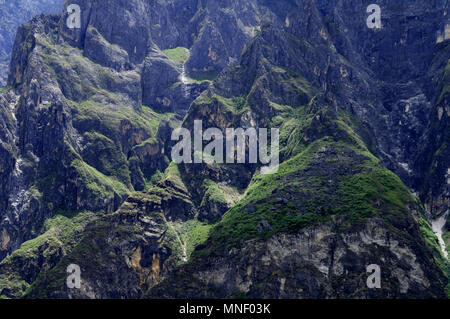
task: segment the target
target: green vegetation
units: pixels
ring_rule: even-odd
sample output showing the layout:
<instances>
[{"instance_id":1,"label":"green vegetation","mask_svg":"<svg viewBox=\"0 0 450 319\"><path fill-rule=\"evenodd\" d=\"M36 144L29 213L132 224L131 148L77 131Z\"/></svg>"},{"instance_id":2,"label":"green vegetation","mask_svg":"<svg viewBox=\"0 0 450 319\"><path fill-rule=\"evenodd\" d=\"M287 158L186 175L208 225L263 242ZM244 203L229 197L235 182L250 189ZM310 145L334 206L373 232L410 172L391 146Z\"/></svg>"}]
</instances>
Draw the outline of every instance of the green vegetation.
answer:
<instances>
[{"instance_id":1,"label":"green vegetation","mask_svg":"<svg viewBox=\"0 0 450 319\"><path fill-rule=\"evenodd\" d=\"M0 94L5 92L13 88L11 87L13 86L7 86L5 87L0 87Z\"/></svg>"},{"instance_id":2,"label":"green vegetation","mask_svg":"<svg viewBox=\"0 0 450 319\"><path fill-rule=\"evenodd\" d=\"M171 60L179 64L183 64L188 60L190 55L190 51L186 48L182 47L176 47L178 48L163 50L164 54Z\"/></svg>"},{"instance_id":3,"label":"green vegetation","mask_svg":"<svg viewBox=\"0 0 450 319\"><path fill-rule=\"evenodd\" d=\"M288 175L288 170L293 169L293 165L283 163L278 173L273 175L261 176L255 177L248 189L244 198L239 204L226 213L216 227L212 230L208 247L210 252L225 244L234 246L243 241L256 237L268 238L274 234L281 232L294 232L301 228L309 226L319 222L325 222L328 218L327 213L321 215L311 212L304 214L300 214L296 211L295 206L280 206L273 202L267 202L263 200L269 198L273 191L280 187L285 181L282 177ZM306 164L307 154L301 154L304 158L297 158L296 169L301 169L302 165ZM270 229L262 229L257 227L265 220L270 225ZM255 212L248 212L248 206L253 203ZM202 254L206 252L199 252Z\"/></svg>"},{"instance_id":4,"label":"green vegetation","mask_svg":"<svg viewBox=\"0 0 450 319\"><path fill-rule=\"evenodd\" d=\"M168 181L177 188L182 190L186 192L187 193L188 191L182 177L178 164L171 162L166 170L165 174L167 175L166 180Z\"/></svg>"},{"instance_id":5,"label":"green vegetation","mask_svg":"<svg viewBox=\"0 0 450 319\"><path fill-rule=\"evenodd\" d=\"M166 222L167 228L165 240L171 248L173 253L170 258L180 264L188 261L191 255L197 246L204 244L208 238L209 232L214 225L201 222L196 219L180 223Z\"/></svg>"},{"instance_id":6,"label":"green vegetation","mask_svg":"<svg viewBox=\"0 0 450 319\"><path fill-rule=\"evenodd\" d=\"M152 132L156 135L161 120L165 119L169 119L173 117L174 113L167 112L163 113L158 113L154 111L148 106L143 105L142 108L142 113L139 113L139 115L144 117L148 122L151 126L152 130Z\"/></svg>"},{"instance_id":7,"label":"green vegetation","mask_svg":"<svg viewBox=\"0 0 450 319\"><path fill-rule=\"evenodd\" d=\"M220 189L218 184L206 178L203 182L202 188L205 189L204 196L204 197L200 206L201 207L205 206L208 203L212 202L217 203L221 203L226 204L227 202L226 196L222 190Z\"/></svg>"},{"instance_id":8,"label":"green vegetation","mask_svg":"<svg viewBox=\"0 0 450 319\"><path fill-rule=\"evenodd\" d=\"M447 251L450 255L450 231L448 231L443 234L443 239L446 245Z\"/></svg>"},{"instance_id":9,"label":"green vegetation","mask_svg":"<svg viewBox=\"0 0 450 319\"><path fill-rule=\"evenodd\" d=\"M296 156L281 164L278 171L274 174L265 175L257 174L254 177L246 192L246 195L239 205L244 205L253 201L254 202L267 198L284 182L288 182L285 178L292 174L305 169L315 153L324 146L327 145L325 141L319 140L309 145L303 152Z\"/></svg>"},{"instance_id":10,"label":"green vegetation","mask_svg":"<svg viewBox=\"0 0 450 319\"><path fill-rule=\"evenodd\" d=\"M336 214L350 213L349 217L351 223L356 223L367 217L371 217L378 214L387 220L394 218L402 218L407 210L405 204L413 201L410 193L397 176L388 170L380 167L373 167L367 171L344 178L340 185L338 193L341 198L342 204L334 210Z\"/></svg>"},{"instance_id":11,"label":"green vegetation","mask_svg":"<svg viewBox=\"0 0 450 319\"><path fill-rule=\"evenodd\" d=\"M187 248L188 258L190 256L197 246L204 244L207 240L209 235L209 231L210 231L214 225L201 222L197 220L191 220L185 223L184 223L180 230L182 238L187 242Z\"/></svg>"},{"instance_id":12,"label":"green vegetation","mask_svg":"<svg viewBox=\"0 0 450 319\"><path fill-rule=\"evenodd\" d=\"M43 272L54 266L54 262L64 255L69 253L76 244L86 225L96 219L98 215L87 211L81 212L61 212L46 221L42 230L42 234L34 239L23 243L19 249L0 263L0 268L3 272L0 276L0 291L4 288L8 288L14 296L21 297L33 281ZM31 272L32 278L28 277Z\"/></svg>"},{"instance_id":13,"label":"green vegetation","mask_svg":"<svg viewBox=\"0 0 450 319\"><path fill-rule=\"evenodd\" d=\"M119 191L123 194L123 186L132 191L130 170L132 169L146 179L145 183L156 183L154 178L151 182L153 172L150 168L144 170L139 156L133 156L128 159L122 150L129 147L128 143L136 144L132 147L133 152L149 144L154 145L159 143L156 137L159 125L162 119L171 117L172 113L157 113L148 107L143 106L141 112L137 112L131 108L115 103L115 108L88 100L80 103L70 102L73 107L74 117L74 125L80 132L84 132L85 147L80 157L96 170L89 170L89 174L99 172L109 178L105 183L113 187L115 191ZM96 194L100 194L106 189L94 188ZM128 141L124 142L123 136L129 134Z\"/></svg>"},{"instance_id":14,"label":"green vegetation","mask_svg":"<svg viewBox=\"0 0 450 319\"><path fill-rule=\"evenodd\" d=\"M426 242L430 249L434 251L439 253L440 256L442 254L438 238L432 230L432 226L430 224L424 217L420 216L419 219L419 224L421 232L423 235Z\"/></svg>"},{"instance_id":15,"label":"green vegetation","mask_svg":"<svg viewBox=\"0 0 450 319\"><path fill-rule=\"evenodd\" d=\"M439 241L436 235L432 230L432 227L428 221L424 217L420 216L418 222L419 220L420 231L424 238L427 245L431 252L432 252L435 264L438 266L447 277L448 282L445 289L446 293L450 299L450 260L446 259L443 253L442 253Z\"/></svg>"},{"instance_id":16,"label":"green vegetation","mask_svg":"<svg viewBox=\"0 0 450 319\"><path fill-rule=\"evenodd\" d=\"M287 114L273 120L281 123L281 139L285 144L284 151L289 154L298 153L279 165L279 171L270 175L255 174L242 200L225 214L222 219L212 230L208 241L204 249L194 252L199 256L211 254L225 247L240 246L240 243L253 238L267 238L281 232L294 233L305 227L329 222L335 216L341 216L343 220L339 227L341 231L351 230L361 226L367 218L380 217L389 225L398 223L404 220L408 210L406 205L413 203L414 199L409 191L395 174L382 167L378 159L370 153L352 127L356 125L343 116L333 120L322 110L317 114L308 114L307 108L300 108L290 112L291 119ZM314 140L303 139L306 135L322 137ZM331 131L334 136L329 136L326 128L335 128ZM301 138L302 142L294 141L294 137ZM321 125L314 124L319 118ZM336 143L335 135L339 136ZM289 110L289 106L282 109Z\"/></svg>"},{"instance_id":17,"label":"green vegetation","mask_svg":"<svg viewBox=\"0 0 450 319\"><path fill-rule=\"evenodd\" d=\"M155 185L159 182L163 180L166 176L165 174L158 170L152 175L152 176L150 180L151 185Z\"/></svg>"},{"instance_id":18,"label":"green vegetation","mask_svg":"<svg viewBox=\"0 0 450 319\"><path fill-rule=\"evenodd\" d=\"M232 98L232 102L235 108L239 110L240 110L246 107L247 103L247 97L242 95L240 95Z\"/></svg>"},{"instance_id":19,"label":"green vegetation","mask_svg":"<svg viewBox=\"0 0 450 319\"><path fill-rule=\"evenodd\" d=\"M306 106L294 109L289 106L284 106L271 102L272 107L282 113L272 118L272 127L279 127L280 131L280 152L284 158L290 158L302 152L309 143L304 139L306 130L310 125L314 115L307 112L307 108Z\"/></svg>"},{"instance_id":20,"label":"green vegetation","mask_svg":"<svg viewBox=\"0 0 450 319\"><path fill-rule=\"evenodd\" d=\"M86 227L82 237L74 246L70 253L59 259L56 265L46 272L41 272L34 282L28 288L24 294L24 298L49 298L48 292L54 291L63 287L67 275L66 270L67 266L72 263L78 264L84 271L85 276L89 278L101 278L103 274L105 265L109 264L113 264L113 261L123 257L120 253L114 250L114 245L118 242L127 240L132 241L139 240L142 229L138 229L137 225L115 225L112 229L111 220L112 216L105 216L96 220L95 223L89 223ZM113 234L114 238L109 238L107 234Z\"/></svg>"},{"instance_id":21,"label":"green vegetation","mask_svg":"<svg viewBox=\"0 0 450 319\"><path fill-rule=\"evenodd\" d=\"M440 95L438 99L436 104L438 105L440 104L447 93L450 93L450 60L449 60L446 66L444 74L441 82L443 87Z\"/></svg>"},{"instance_id":22,"label":"green vegetation","mask_svg":"<svg viewBox=\"0 0 450 319\"><path fill-rule=\"evenodd\" d=\"M122 126L128 123L137 129L141 129L149 136L155 136L157 131L159 122L163 115L158 114L147 108L143 108L142 113L138 113L127 107L119 105L119 107L112 109L105 105L88 100L78 104L72 102L72 106L76 107L75 122L86 128L98 128L97 131L110 138L115 138L119 133Z\"/></svg>"},{"instance_id":23,"label":"green vegetation","mask_svg":"<svg viewBox=\"0 0 450 319\"><path fill-rule=\"evenodd\" d=\"M412 213L418 206L410 192L396 175L383 167L372 151L370 135L356 118L346 112L317 105L314 96L319 92L305 78L285 69L273 67L255 82L264 93L264 111L253 110L264 123L280 129L281 163L277 172L270 175L255 173L243 197L238 190L228 184L235 176L221 167L213 167L208 175L190 176L185 166L171 163L164 172L152 167L150 173L144 171L138 151L147 146L143 153L160 143L156 137L160 120L173 114L157 114L150 107L135 105L127 89L141 83L138 74L132 71L117 74L86 59L80 50L54 43L47 39L37 39L46 47L40 52L64 91L73 116L73 125L83 137L79 155L68 142L66 161L77 182L77 201L102 201L114 199L116 194L128 199L117 212L108 212L99 216L89 212L61 212L45 222L40 236L26 243L0 265L9 270L0 276L0 288L9 287L18 295L43 296L60 288L66 276L65 268L71 261L85 266L87 279L94 280L105 279L104 270L135 268L140 284L147 279L149 266L142 266L142 257L153 266L156 246L161 245L164 251L158 259L168 258L167 269L188 262L192 255L193 265L204 257L219 254L252 239L266 239L281 233L295 234L304 228L333 222L333 231L355 233L371 218L377 217L380 223L384 222L390 233L409 240L408 231L414 230L412 218L418 218L419 229L431 251L439 251L439 243L425 219ZM213 93L211 88L193 103L219 113L215 118L227 124L230 118L236 119L250 109L249 98L253 92L228 98ZM202 210L214 205L226 208L239 200L238 204L232 208L216 223L206 223L199 220ZM179 47L163 51L172 62L183 65L189 58L189 49ZM51 167L34 192L48 192L57 179L58 167ZM219 74L212 72L196 74L193 80L198 83L214 80ZM133 192L129 171L136 172L144 192ZM20 273L25 265L39 269L31 279ZM434 262L449 274L450 267L436 254ZM149 256L141 256L140 251L153 240ZM265 86L266 82L279 84L275 94ZM272 273L263 280L268 282L279 273ZM450 234L446 232L445 239L448 246ZM215 178L228 181L223 183L214 182ZM254 289L264 284L256 281ZM450 76L450 65L444 79ZM186 209L188 217L181 215ZM245 173L254 174L249 168ZM450 90L445 86L443 94ZM72 72L78 75L71 79ZM178 211L171 215L171 209Z\"/></svg>"}]
</instances>

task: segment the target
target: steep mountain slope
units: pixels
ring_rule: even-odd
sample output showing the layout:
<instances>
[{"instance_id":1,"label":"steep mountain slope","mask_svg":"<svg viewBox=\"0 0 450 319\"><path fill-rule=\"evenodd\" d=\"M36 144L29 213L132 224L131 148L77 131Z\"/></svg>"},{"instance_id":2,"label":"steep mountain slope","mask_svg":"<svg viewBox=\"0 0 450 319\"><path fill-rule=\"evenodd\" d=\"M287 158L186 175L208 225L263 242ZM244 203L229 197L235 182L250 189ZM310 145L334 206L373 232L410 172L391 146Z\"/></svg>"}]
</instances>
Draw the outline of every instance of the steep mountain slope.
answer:
<instances>
[{"instance_id":1,"label":"steep mountain slope","mask_svg":"<svg viewBox=\"0 0 450 319\"><path fill-rule=\"evenodd\" d=\"M10 56L13 46L15 35L19 25L25 23L33 17L34 15L42 13L46 14L51 13L59 13L65 1L63 0L4 0L0 2L0 86L2 87L6 85L8 67L10 60Z\"/></svg>"},{"instance_id":2,"label":"steep mountain slope","mask_svg":"<svg viewBox=\"0 0 450 319\"><path fill-rule=\"evenodd\" d=\"M371 30L365 25L367 1L223 1L114 1L107 4L99 1L77 0L83 12L81 29L67 29L66 16L39 16L18 30L8 83L12 88L1 94L0 141L0 176L4 182L0 190L0 296L49 298L226 297L303 298L445 298L448 264L428 221L448 211L448 105L447 97L449 49L447 41L438 41L437 32L446 28L446 1L379 1L383 11L383 29ZM261 175L258 164L170 164L171 130L180 125L192 131L194 120L202 120L205 128L280 128L280 168L275 174ZM73 262L82 268L82 289L66 288L66 267ZM368 290L366 266L377 263L382 269L382 289Z\"/></svg>"}]
</instances>

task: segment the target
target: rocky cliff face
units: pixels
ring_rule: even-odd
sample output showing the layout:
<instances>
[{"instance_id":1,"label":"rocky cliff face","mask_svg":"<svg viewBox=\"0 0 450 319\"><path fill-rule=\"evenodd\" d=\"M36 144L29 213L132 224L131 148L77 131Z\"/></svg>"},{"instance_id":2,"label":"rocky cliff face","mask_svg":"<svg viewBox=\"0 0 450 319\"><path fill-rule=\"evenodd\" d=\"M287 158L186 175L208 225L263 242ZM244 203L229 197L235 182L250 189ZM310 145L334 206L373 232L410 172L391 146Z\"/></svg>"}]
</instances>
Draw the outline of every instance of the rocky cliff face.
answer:
<instances>
[{"instance_id":1,"label":"rocky cliff face","mask_svg":"<svg viewBox=\"0 0 450 319\"><path fill-rule=\"evenodd\" d=\"M10 55L12 50L17 29L19 25L25 23L31 19L34 15L42 13L59 13L65 1L63 0L5 0L0 2L0 86L2 87L6 85L8 71L8 67L10 60Z\"/></svg>"},{"instance_id":2,"label":"rocky cliff face","mask_svg":"<svg viewBox=\"0 0 450 319\"><path fill-rule=\"evenodd\" d=\"M279 1L151 1L143 0L102 2L90 0L72 0L81 7L81 29L68 29L65 15L36 17L17 32L8 79L9 89L0 94L0 261L0 295L5 297L80 298L193 297L334 298L445 298L449 266L429 222L449 211L448 70L447 12L446 1L381 1L383 28L370 30L366 24L368 1L329 1L311 0ZM193 131L194 120L202 120L204 128L269 127L280 129L280 168L276 174L262 175L257 164L171 164L172 130L181 125ZM67 266L73 262L81 267L82 289L68 289L65 283ZM367 265L378 264L382 271L382 289L367 288ZM448 241L448 226L442 239Z\"/></svg>"}]
</instances>

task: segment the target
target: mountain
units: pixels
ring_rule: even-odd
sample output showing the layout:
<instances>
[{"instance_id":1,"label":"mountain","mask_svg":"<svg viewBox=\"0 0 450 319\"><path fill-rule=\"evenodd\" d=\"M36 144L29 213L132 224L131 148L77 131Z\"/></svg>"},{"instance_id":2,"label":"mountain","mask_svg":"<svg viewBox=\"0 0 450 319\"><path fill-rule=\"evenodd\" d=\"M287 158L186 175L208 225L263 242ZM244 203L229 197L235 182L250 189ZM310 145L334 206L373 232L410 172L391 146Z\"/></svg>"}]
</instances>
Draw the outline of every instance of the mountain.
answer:
<instances>
[{"instance_id":1,"label":"mountain","mask_svg":"<svg viewBox=\"0 0 450 319\"><path fill-rule=\"evenodd\" d=\"M373 29L367 26L369 0L335 1L313 0L225 0L147 0L117 1L74 0L66 2L62 15L39 15L18 29L11 58L7 87L0 94L0 297L11 298L446 298L450 293L448 282L450 271L444 245L450 246L449 198L450 193L449 118L450 51L447 1L380 0L382 27ZM173 130L183 126L194 136L196 120L206 128L279 128L279 171L262 175L260 164L176 164L171 158ZM68 265L77 264L81 271L81 289L70 289L66 284ZM66 6L77 3L81 10L80 28L68 28ZM381 287L373 290L367 286L367 266L378 265L381 271Z\"/></svg>"},{"instance_id":2,"label":"mountain","mask_svg":"<svg viewBox=\"0 0 450 319\"><path fill-rule=\"evenodd\" d=\"M9 61L14 42L14 38L19 25L25 23L37 14L44 13L59 13L64 5L65 0L4 0L0 2L0 86L2 87L6 85Z\"/></svg>"}]
</instances>

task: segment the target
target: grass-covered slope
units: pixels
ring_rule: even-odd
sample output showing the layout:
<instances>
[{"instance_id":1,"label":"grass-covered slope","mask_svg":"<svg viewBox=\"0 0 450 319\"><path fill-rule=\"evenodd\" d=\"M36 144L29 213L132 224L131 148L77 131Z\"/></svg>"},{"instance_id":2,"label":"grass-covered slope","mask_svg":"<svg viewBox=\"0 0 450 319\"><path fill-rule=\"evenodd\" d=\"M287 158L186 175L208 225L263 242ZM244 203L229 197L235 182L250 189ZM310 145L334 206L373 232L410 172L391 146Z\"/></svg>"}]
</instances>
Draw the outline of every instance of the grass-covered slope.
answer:
<instances>
[{"instance_id":1,"label":"grass-covered slope","mask_svg":"<svg viewBox=\"0 0 450 319\"><path fill-rule=\"evenodd\" d=\"M322 92L318 87L324 86L316 76L319 72L307 65L306 54L316 54L316 62L319 67L329 47L312 47L305 40L267 27L252 41L244 54L240 65L230 68L217 79L212 87L195 101L185 119L184 126L192 128L194 120L202 118L204 127L218 127L222 129L239 126L276 127L280 129L281 164L278 171L271 175L259 175L255 167L247 167L253 174L242 199L222 216L220 221L210 230L207 242L197 247L188 263L171 274L160 284L147 292L147 297L212 297L321 298L364 298L445 297L444 289L448 281L445 275L445 263L429 224L423 223L425 211L418 200L394 173L385 168L378 158L373 133L350 112L340 108L339 102L331 92ZM231 184L235 186L246 179L235 174L230 166L206 167L199 169L186 164L187 180L219 174L223 180L233 176ZM366 266L377 263L384 271L382 290L369 290L366 285ZM273 54L272 45L284 49ZM335 68L345 61L337 57Z\"/></svg>"}]
</instances>

